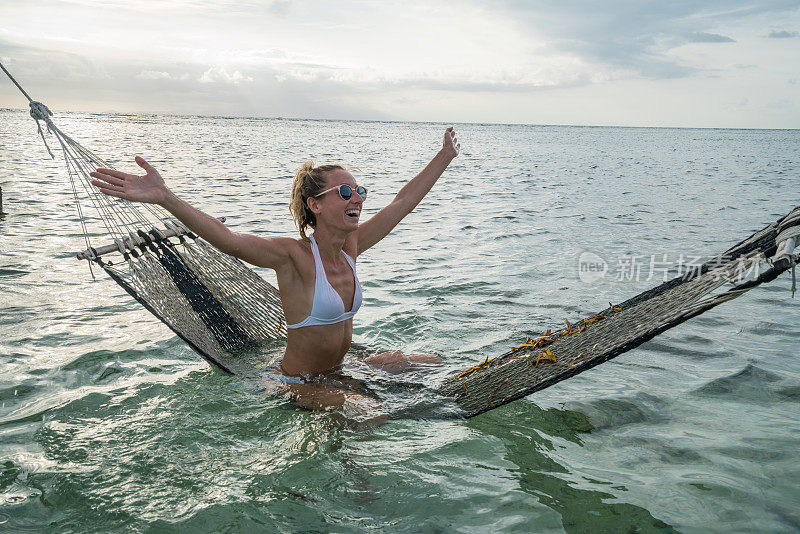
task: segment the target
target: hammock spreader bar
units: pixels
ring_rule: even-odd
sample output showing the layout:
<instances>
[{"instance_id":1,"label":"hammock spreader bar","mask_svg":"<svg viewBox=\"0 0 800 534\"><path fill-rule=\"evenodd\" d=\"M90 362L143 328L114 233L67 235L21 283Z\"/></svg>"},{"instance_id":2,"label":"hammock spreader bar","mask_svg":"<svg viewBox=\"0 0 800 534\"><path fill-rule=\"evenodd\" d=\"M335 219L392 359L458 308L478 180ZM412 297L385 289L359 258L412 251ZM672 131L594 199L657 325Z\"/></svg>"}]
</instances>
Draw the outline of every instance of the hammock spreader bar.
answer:
<instances>
[{"instance_id":1,"label":"hammock spreader bar","mask_svg":"<svg viewBox=\"0 0 800 534\"><path fill-rule=\"evenodd\" d=\"M80 260L90 260L94 258L113 253L118 252L122 253L126 251L134 250L136 246L140 244L141 240L138 234L125 238L116 243L88 249L76 254L76 257ZM164 229L159 229L153 228L148 233L152 235L154 233L163 239L174 237L180 238L187 235L193 239L197 238L190 231L177 221L172 221L168 228ZM217 219L223 223L227 220L224 216Z\"/></svg>"}]
</instances>

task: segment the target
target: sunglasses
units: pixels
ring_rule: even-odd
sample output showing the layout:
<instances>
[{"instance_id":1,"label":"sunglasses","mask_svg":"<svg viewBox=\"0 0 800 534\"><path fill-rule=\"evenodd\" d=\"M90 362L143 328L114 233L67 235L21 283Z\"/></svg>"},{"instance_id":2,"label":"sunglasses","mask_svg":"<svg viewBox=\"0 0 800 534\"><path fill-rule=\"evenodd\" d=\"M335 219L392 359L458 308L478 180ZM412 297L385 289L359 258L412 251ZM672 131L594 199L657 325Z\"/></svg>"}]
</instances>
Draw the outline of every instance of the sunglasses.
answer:
<instances>
[{"instance_id":1,"label":"sunglasses","mask_svg":"<svg viewBox=\"0 0 800 534\"><path fill-rule=\"evenodd\" d=\"M353 192L353 188L346 184L342 184L337 186L330 188L316 195L315 194L315 198L323 195L329 192L334 190L338 190L339 195L341 199L347 201L351 199ZM361 198L362 200L366 200L367 194L367 189L362 186L356 186L355 191Z\"/></svg>"}]
</instances>

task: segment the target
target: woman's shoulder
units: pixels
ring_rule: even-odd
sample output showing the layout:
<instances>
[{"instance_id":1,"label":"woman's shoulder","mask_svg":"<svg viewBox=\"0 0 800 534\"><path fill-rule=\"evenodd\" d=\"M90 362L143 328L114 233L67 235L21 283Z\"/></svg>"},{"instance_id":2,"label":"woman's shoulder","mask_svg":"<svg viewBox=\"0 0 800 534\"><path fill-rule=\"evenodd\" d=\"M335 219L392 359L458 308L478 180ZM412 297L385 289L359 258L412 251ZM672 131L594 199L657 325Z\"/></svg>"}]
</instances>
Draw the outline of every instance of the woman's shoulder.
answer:
<instances>
[{"instance_id":1,"label":"woman's shoulder","mask_svg":"<svg viewBox=\"0 0 800 534\"><path fill-rule=\"evenodd\" d=\"M301 249L304 247L308 248L308 239L298 239L290 237L269 237L267 238L261 238L263 245L276 249L280 249L287 252L290 252Z\"/></svg>"},{"instance_id":2,"label":"woman's shoulder","mask_svg":"<svg viewBox=\"0 0 800 534\"><path fill-rule=\"evenodd\" d=\"M308 238L279 237L274 239L279 240L281 246L286 250L292 253L302 253L311 251L310 242Z\"/></svg>"},{"instance_id":3,"label":"woman's shoulder","mask_svg":"<svg viewBox=\"0 0 800 534\"><path fill-rule=\"evenodd\" d=\"M295 263L305 264L307 262L307 258L313 256L313 254L310 240L308 237L302 238L285 237L280 239L284 240L284 245L289 252Z\"/></svg>"},{"instance_id":4,"label":"woman's shoulder","mask_svg":"<svg viewBox=\"0 0 800 534\"><path fill-rule=\"evenodd\" d=\"M279 252L287 260L277 271L280 279L282 277L292 277L298 274L305 279L309 274L309 258L312 254L309 239L286 237L273 237L268 239L271 245L270 248ZM314 262L310 262L312 275Z\"/></svg>"}]
</instances>

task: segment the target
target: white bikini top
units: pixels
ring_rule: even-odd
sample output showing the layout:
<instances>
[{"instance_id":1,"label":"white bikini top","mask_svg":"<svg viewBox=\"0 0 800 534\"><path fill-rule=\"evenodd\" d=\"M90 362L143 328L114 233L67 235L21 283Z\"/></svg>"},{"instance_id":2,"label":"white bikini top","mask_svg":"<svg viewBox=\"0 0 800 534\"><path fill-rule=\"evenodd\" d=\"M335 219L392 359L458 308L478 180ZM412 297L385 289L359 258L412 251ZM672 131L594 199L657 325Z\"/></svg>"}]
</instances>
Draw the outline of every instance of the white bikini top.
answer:
<instances>
[{"instance_id":1,"label":"white bikini top","mask_svg":"<svg viewBox=\"0 0 800 534\"><path fill-rule=\"evenodd\" d=\"M310 315L302 321L291 325L287 324L285 328L292 329L318 325L329 325L345 321L353 317L360 308L362 301L362 289L356 274L355 263L351 257L342 251L346 260L352 269L355 283L355 288L352 311L345 312L345 305L341 297L328 281L320 255L317 243L312 235L310 239L312 252L315 262L315 283L312 309Z\"/></svg>"}]
</instances>

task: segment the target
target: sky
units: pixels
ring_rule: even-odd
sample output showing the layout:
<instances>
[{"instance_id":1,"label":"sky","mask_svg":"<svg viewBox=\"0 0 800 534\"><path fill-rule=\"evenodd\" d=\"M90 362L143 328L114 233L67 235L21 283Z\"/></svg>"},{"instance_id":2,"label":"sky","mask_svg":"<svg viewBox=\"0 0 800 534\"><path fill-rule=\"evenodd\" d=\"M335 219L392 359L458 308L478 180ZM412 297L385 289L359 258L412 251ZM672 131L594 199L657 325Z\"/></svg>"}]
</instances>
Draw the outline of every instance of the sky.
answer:
<instances>
[{"instance_id":1,"label":"sky","mask_svg":"<svg viewBox=\"0 0 800 534\"><path fill-rule=\"evenodd\" d=\"M31 94L54 110L331 119L644 126L767 128L800 128L800 0L527 0L380 1L116 0L0 0L0 60ZM28 103L11 83L0 79L0 107L25 108Z\"/></svg>"}]
</instances>

